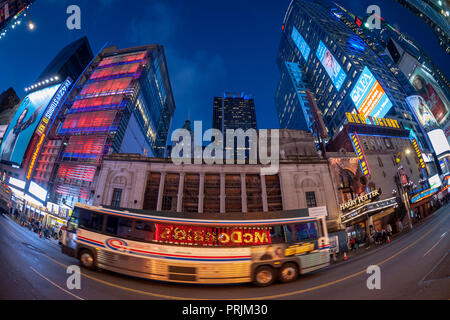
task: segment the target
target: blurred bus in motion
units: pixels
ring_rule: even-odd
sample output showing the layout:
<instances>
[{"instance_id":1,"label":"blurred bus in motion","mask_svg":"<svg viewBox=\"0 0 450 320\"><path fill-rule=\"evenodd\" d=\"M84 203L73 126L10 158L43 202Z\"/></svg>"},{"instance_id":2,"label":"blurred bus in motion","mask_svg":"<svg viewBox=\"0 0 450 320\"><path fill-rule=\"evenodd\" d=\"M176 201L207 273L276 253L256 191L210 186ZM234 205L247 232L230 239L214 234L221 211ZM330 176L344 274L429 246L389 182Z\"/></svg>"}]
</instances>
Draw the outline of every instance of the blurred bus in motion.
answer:
<instances>
[{"instance_id":1,"label":"blurred bus in motion","mask_svg":"<svg viewBox=\"0 0 450 320\"><path fill-rule=\"evenodd\" d=\"M0 183L0 213L4 214L9 213L10 207L11 207L11 203L12 193L10 188L5 184L4 183Z\"/></svg>"},{"instance_id":2,"label":"blurred bus in motion","mask_svg":"<svg viewBox=\"0 0 450 320\"><path fill-rule=\"evenodd\" d=\"M77 203L63 237L63 252L79 259L82 266L91 269L98 268L133 276L164 281L186 283L220 284L253 282L256 286L267 286L278 280L285 283L293 281L300 275L328 266L330 261L328 233L326 227L325 217L310 216L307 209L290 211L258 213L223 214L152 212L140 210L120 209L109 207L95 207Z\"/></svg>"}]
</instances>

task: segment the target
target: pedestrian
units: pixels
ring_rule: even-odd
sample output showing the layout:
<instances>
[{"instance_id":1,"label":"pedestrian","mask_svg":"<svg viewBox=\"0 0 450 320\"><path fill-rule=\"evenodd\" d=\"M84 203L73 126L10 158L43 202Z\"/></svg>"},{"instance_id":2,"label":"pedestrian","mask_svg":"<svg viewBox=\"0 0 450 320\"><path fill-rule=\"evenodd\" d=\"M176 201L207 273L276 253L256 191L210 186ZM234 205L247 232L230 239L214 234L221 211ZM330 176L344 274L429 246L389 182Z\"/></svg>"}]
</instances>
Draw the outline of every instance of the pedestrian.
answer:
<instances>
[{"instance_id":1,"label":"pedestrian","mask_svg":"<svg viewBox=\"0 0 450 320\"><path fill-rule=\"evenodd\" d=\"M392 228L390 224L388 224L386 228L386 230L388 234L389 237L392 237Z\"/></svg>"},{"instance_id":2,"label":"pedestrian","mask_svg":"<svg viewBox=\"0 0 450 320\"><path fill-rule=\"evenodd\" d=\"M382 235L382 244L385 244L387 241L387 233L385 229L383 228L381 233Z\"/></svg>"}]
</instances>

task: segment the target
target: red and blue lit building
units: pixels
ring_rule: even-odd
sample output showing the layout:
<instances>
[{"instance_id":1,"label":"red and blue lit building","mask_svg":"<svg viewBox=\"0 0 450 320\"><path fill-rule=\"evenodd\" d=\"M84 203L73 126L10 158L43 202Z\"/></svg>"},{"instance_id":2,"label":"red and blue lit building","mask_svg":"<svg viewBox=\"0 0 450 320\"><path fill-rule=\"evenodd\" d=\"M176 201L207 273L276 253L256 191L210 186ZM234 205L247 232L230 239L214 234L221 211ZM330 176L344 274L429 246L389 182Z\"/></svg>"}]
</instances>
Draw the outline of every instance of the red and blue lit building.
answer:
<instances>
[{"instance_id":1,"label":"red and blue lit building","mask_svg":"<svg viewBox=\"0 0 450 320\"><path fill-rule=\"evenodd\" d=\"M163 47L158 45L151 45L119 50L114 47L105 48L97 55L78 81L66 102L66 111L64 119L56 130L56 135L63 141L56 167L53 171L53 200L71 205L76 202L92 202L91 194L97 171L101 165L103 156L113 153L131 153L159 157L163 157L165 150L169 131L175 108Z\"/></svg>"}]
</instances>

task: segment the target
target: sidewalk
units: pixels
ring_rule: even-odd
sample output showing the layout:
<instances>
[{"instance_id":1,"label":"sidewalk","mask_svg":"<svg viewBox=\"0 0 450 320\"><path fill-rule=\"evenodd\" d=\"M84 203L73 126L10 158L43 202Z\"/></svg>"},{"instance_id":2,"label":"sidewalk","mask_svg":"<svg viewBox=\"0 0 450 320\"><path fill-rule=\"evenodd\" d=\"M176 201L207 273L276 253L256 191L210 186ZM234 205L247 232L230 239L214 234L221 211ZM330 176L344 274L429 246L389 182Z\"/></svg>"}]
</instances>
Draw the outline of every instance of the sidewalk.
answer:
<instances>
[{"instance_id":1,"label":"sidewalk","mask_svg":"<svg viewBox=\"0 0 450 320\"><path fill-rule=\"evenodd\" d=\"M376 249L380 249L390 244L377 245L373 242L368 249L367 247L367 243L363 243L365 244L360 244L360 247L356 250L350 251L349 249L347 252L347 261L360 257L365 256L365 254L375 251ZM425 222L432 218L437 211L450 205L450 203L448 203L421 220L413 224L413 229L421 225ZM341 252L336 255L336 260L333 260L333 255L331 258L331 265L334 265L346 262L344 259L344 254L345 253ZM395 241L395 239L399 238L407 234L411 230L407 227L402 230L402 231L392 235L391 241Z\"/></svg>"},{"instance_id":2,"label":"sidewalk","mask_svg":"<svg viewBox=\"0 0 450 320\"><path fill-rule=\"evenodd\" d=\"M44 241L48 241L56 245L57 246L59 246L59 240L55 240L54 238L44 238L44 236L40 237L38 233L37 233L32 230L30 230L26 227L20 225L20 221L13 217L9 215L5 215L9 220L17 224L17 226L26 230L32 234L36 235L39 238Z\"/></svg>"}]
</instances>

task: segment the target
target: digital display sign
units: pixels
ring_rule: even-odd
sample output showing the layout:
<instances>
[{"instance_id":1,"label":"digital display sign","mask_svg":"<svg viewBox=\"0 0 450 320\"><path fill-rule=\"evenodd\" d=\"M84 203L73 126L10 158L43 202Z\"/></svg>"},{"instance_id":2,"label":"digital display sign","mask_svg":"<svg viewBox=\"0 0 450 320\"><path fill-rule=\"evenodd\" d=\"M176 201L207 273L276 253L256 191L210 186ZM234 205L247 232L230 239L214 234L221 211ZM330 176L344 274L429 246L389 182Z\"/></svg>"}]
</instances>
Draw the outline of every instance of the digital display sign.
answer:
<instances>
[{"instance_id":1,"label":"digital display sign","mask_svg":"<svg viewBox=\"0 0 450 320\"><path fill-rule=\"evenodd\" d=\"M425 131L429 131L438 127L438 124L433 114L424 99L420 96L413 96L407 97L406 101L410 107L410 108L415 114L418 120L421 125L425 130Z\"/></svg>"},{"instance_id":2,"label":"digital display sign","mask_svg":"<svg viewBox=\"0 0 450 320\"><path fill-rule=\"evenodd\" d=\"M47 191L43 188L37 184L35 182L31 181L28 191L30 194L36 196L36 197L44 202L46 201L47 193Z\"/></svg>"},{"instance_id":3,"label":"digital display sign","mask_svg":"<svg viewBox=\"0 0 450 320\"><path fill-rule=\"evenodd\" d=\"M442 89L431 74L427 72L424 68L419 66L416 69L410 79L411 84L413 85L416 91L424 100L432 113L434 118L440 125L444 125L446 121L450 114L450 103Z\"/></svg>"},{"instance_id":4,"label":"digital display sign","mask_svg":"<svg viewBox=\"0 0 450 320\"><path fill-rule=\"evenodd\" d=\"M393 105L386 94L384 90L369 69L365 67L350 95L354 104L359 112L365 117L372 116L372 117L383 118L389 111Z\"/></svg>"},{"instance_id":5,"label":"digital display sign","mask_svg":"<svg viewBox=\"0 0 450 320\"><path fill-rule=\"evenodd\" d=\"M320 41L318 48L316 52L316 55L324 68L331 79L337 91L339 91L343 84L347 76L343 70L340 65L322 41Z\"/></svg>"},{"instance_id":6,"label":"digital display sign","mask_svg":"<svg viewBox=\"0 0 450 320\"><path fill-rule=\"evenodd\" d=\"M294 27L293 28L291 36L291 37L294 42L302 55L307 62L311 51L311 49L310 48L303 37L301 35L298 30Z\"/></svg>"},{"instance_id":7,"label":"digital display sign","mask_svg":"<svg viewBox=\"0 0 450 320\"><path fill-rule=\"evenodd\" d=\"M436 129L428 133L428 136L432 144L434 150L437 156L438 156L447 152L450 152L450 147L447 139L445 136L444 132L440 129Z\"/></svg>"},{"instance_id":8,"label":"digital display sign","mask_svg":"<svg viewBox=\"0 0 450 320\"><path fill-rule=\"evenodd\" d=\"M11 177L9 179L9 184L13 186L17 187L21 189L25 189L26 183L25 181Z\"/></svg>"},{"instance_id":9,"label":"digital display sign","mask_svg":"<svg viewBox=\"0 0 450 320\"><path fill-rule=\"evenodd\" d=\"M60 85L58 84L32 93L28 95L23 99L6 132L0 148L1 160L7 161L21 165L25 153L31 139L47 107Z\"/></svg>"},{"instance_id":10,"label":"digital display sign","mask_svg":"<svg viewBox=\"0 0 450 320\"><path fill-rule=\"evenodd\" d=\"M393 119L385 118L377 118L369 116L367 118L360 114L358 114L346 113L347 120L351 123L355 123L360 124L369 125L392 128L401 129L401 128L397 120Z\"/></svg>"}]
</instances>

